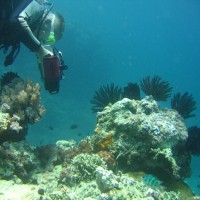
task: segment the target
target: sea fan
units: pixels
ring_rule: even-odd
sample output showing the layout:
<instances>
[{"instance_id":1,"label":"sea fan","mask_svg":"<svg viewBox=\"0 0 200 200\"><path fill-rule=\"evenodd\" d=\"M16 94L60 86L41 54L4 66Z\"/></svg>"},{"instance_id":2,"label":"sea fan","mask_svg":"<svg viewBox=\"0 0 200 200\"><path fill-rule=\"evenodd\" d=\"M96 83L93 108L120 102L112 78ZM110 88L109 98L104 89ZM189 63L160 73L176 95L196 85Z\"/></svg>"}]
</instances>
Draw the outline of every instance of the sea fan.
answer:
<instances>
[{"instance_id":1,"label":"sea fan","mask_svg":"<svg viewBox=\"0 0 200 200\"><path fill-rule=\"evenodd\" d=\"M196 116L193 114L191 114L196 108L196 102L193 98L193 96L188 94L188 92L186 92L182 95L179 93L175 94L171 100L171 108L176 110L184 119L192 117Z\"/></svg>"},{"instance_id":2,"label":"sea fan","mask_svg":"<svg viewBox=\"0 0 200 200\"><path fill-rule=\"evenodd\" d=\"M102 111L104 107L111 103L112 104L120 100L121 100L122 96L122 89L117 86L116 87L113 83L109 85L108 84L105 86L101 86L99 90L97 92L96 90L92 100L90 102L95 105L90 109L94 112Z\"/></svg>"},{"instance_id":3,"label":"sea fan","mask_svg":"<svg viewBox=\"0 0 200 200\"><path fill-rule=\"evenodd\" d=\"M194 155L199 156L200 154L200 128L196 127L198 126L195 126L188 128L188 138L186 142L186 146L187 150L189 150L193 156Z\"/></svg>"},{"instance_id":4,"label":"sea fan","mask_svg":"<svg viewBox=\"0 0 200 200\"><path fill-rule=\"evenodd\" d=\"M138 100L142 99L140 97L140 89L137 83L127 83L129 84L125 87L123 89L122 97L125 98L133 99Z\"/></svg>"},{"instance_id":5,"label":"sea fan","mask_svg":"<svg viewBox=\"0 0 200 200\"><path fill-rule=\"evenodd\" d=\"M152 95L155 100L158 101L166 101L171 95L172 86L171 88L170 85L167 81L162 81L162 79L158 76L154 76L151 80L150 76L148 76L143 79L142 80L140 83L141 88L146 95Z\"/></svg>"}]
</instances>

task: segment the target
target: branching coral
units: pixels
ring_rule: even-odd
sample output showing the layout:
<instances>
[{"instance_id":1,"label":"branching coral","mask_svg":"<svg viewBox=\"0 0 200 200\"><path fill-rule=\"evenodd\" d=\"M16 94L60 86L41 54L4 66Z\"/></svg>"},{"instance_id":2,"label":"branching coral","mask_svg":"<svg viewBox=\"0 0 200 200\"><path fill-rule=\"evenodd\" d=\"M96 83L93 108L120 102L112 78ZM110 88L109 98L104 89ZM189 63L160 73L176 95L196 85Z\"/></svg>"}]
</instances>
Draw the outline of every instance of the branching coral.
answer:
<instances>
[{"instance_id":1,"label":"branching coral","mask_svg":"<svg viewBox=\"0 0 200 200\"><path fill-rule=\"evenodd\" d=\"M190 114L196 109L196 102L193 98L193 96L188 94L188 92L186 92L182 95L179 93L175 94L171 100L171 105L172 109L175 109L184 119L196 116L194 114Z\"/></svg>"},{"instance_id":2,"label":"branching coral","mask_svg":"<svg viewBox=\"0 0 200 200\"><path fill-rule=\"evenodd\" d=\"M92 100L90 102L95 105L91 108L93 112L95 112L102 111L104 107L108 105L108 104L112 104L120 100L122 96L122 89L120 87L116 86L113 83L109 85L107 83L106 87L105 85L101 86L99 90L97 92L96 90Z\"/></svg>"},{"instance_id":3,"label":"branching coral","mask_svg":"<svg viewBox=\"0 0 200 200\"><path fill-rule=\"evenodd\" d=\"M28 123L34 123L40 120L41 116L44 112L44 108L40 104L40 88L39 84L35 84L34 82L28 80L24 81L18 78L16 78L12 80L10 84L6 85L2 88L2 90L0 98L1 104L7 104L9 108L10 109L6 112L9 112L10 116L16 115L20 117L20 123L25 125Z\"/></svg>"},{"instance_id":4,"label":"branching coral","mask_svg":"<svg viewBox=\"0 0 200 200\"><path fill-rule=\"evenodd\" d=\"M143 79L142 80L140 83L141 88L146 95L152 95L155 100L158 101L165 101L171 96L171 92L172 88L168 82L166 81L162 81L161 77L155 75L152 79L148 76Z\"/></svg>"},{"instance_id":5,"label":"branching coral","mask_svg":"<svg viewBox=\"0 0 200 200\"><path fill-rule=\"evenodd\" d=\"M122 97L125 98L133 99L138 100L140 100L140 89L137 83L127 83L129 84L125 87L123 89Z\"/></svg>"}]
</instances>

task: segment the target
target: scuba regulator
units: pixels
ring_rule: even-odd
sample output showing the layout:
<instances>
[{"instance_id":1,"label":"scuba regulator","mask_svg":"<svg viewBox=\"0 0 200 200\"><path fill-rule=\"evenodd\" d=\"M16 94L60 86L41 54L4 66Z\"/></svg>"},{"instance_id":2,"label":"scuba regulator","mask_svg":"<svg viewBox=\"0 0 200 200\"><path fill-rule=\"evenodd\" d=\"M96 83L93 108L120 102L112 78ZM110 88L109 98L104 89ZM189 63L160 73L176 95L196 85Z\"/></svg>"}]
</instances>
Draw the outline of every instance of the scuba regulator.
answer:
<instances>
[{"instance_id":1,"label":"scuba regulator","mask_svg":"<svg viewBox=\"0 0 200 200\"><path fill-rule=\"evenodd\" d=\"M55 48L52 48L53 52L53 55L48 55L44 57L43 61L43 65L39 65L40 72L43 80L44 82L45 89L49 91L52 94L58 93L59 92L60 82L64 77L63 69L64 70L68 69L68 66L64 64L64 62L62 58L62 53Z\"/></svg>"}]
</instances>

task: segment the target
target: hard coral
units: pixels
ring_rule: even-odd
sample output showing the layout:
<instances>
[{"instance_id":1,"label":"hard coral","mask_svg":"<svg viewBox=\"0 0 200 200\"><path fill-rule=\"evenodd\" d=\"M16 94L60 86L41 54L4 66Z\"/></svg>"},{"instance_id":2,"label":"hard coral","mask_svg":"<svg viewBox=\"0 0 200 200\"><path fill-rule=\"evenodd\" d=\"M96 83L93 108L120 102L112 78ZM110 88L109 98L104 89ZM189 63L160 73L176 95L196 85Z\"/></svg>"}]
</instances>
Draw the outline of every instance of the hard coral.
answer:
<instances>
[{"instance_id":1,"label":"hard coral","mask_svg":"<svg viewBox=\"0 0 200 200\"><path fill-rule=\"evenodd\" d=\"M104 150L109 149L107 148L113 144L113 135L111 134L106 134L108 135L104 135L104 137L97 143L98 149L98 151Z\"/></svg>"},{"instance_id":2,"label":"hard coral","mask_svg":"<svg viewBox=\"0 0 200 200\"><path fill-rule=\"evenodd\" d=\"M141 88L146 95L152 95L155 100L158 101L166 101L169 96L170 98L171 94L172 87L170 87L170 84L166 81L162 81L161 77L155 75L152 79L148 76L143 79L142 80L140 83Z\"/></svg>"},{"instance_id":3,"label":"hard coral","mask_svg":"<svg viewBox=\"0 0 200 200\"><path fill-rule=\"evenodd\" d=\"M81 140L78 146L78 152L81 153L91 153L92 152L92 148L91 145L88 140Z\"/></svg>"},{"instance_id":4,"label":"hard coral","mask_svg":"<svg viewBox=\"0 0 200 200\"><path fill-rule=\"evenodd\" d=\"M104 160L108 167L108 168L113 170L116 166L117 162L116 164L116 160L114 156L111 152L107 151L102 151L98 152L98 155Z\"/></svg>"},{"instance_id":5,"label":"hard coral","mask_svg":"<svg viewBox=\"0 0 200 200\"><path fill-rule=\"evenodd\" d=\"M103 111L98 113L96 129L101 131L91 137L91 143L95 152L104 151L110 151L115 157L120 168L137 171L138 170L150 170L150 172L158 168L170 176L175 178L180 177L184 177L188 174L179 174L179 167L176 158L181 158L178 156L174 157L173 153L171 153L173 148L180 142L184 143L188 138L187 130L180 116L177 112L170 109L160 109L156 101L149 95L140 101L127 99L125 98L109 107L106 107ZM185 164L189 164L186 161Z\"/></svg>"},{"instance_id":6,"label":"hard coral","mask_svg":"<svg viewBox=\"0 0 200 200\"><path fill-rule=\"evenodd\" d=\"M188 94L188 92L186 92L182 95L179 93L175 94L172 99L171 102L171 107L176 110L177 110L177 111L184 119L196 116L194 114L190 114L196 109L196 102L193 98L193 96Z\"/></svg>"},{"instance_id":7,"label":"hard coral","mask_svg":"<svg viewBox=\"0 0 200 200\"><path fill-rule=\"evenodd\" d=\"M1 95L0 96L0 100L1 104L6 104L10 107L9 112L10 116L16 115L20 117L20 123L25 125L28 123L34 123L40 120L41 117L44 112L44 108L40 103L40 88L39 84L36 84L32 81L26 80L28 81L24 81L18 78L16 78L12 80L12 81L9 85L5 85L2 89Z\"/></svg>"},{"instance_id":8,"label":"hard coral","mask_svg":"<svg viewBox=\"0 0 200 200\"><path fill-rule=\"evenodd\" d=\"M83 153L76 156L72 159L72 163L70 167L71 170L77 178L78 183L79 182L85 180L90 180L94 178L95 176L95 171L98 166L102 166L103 168L107 168L106 164L105 163L101 157L99 155L93 154L92 154Z\"/></svg>"}]
</instances>

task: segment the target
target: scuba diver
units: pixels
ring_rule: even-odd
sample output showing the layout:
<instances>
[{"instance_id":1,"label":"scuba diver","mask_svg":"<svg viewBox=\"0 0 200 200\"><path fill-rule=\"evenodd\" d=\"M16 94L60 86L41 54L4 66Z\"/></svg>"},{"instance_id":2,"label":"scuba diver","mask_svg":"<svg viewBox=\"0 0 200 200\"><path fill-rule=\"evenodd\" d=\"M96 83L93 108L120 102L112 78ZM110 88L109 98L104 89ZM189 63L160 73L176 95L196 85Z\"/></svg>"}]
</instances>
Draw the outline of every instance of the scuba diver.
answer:
<instances>
[{"instance_id":1,"label":"scuba diver","mask_svg":"<svg viewBox=\"0 0 200 200\"><path fill-rule=\"evenodd\" d=\"M0 0L0 49L3 49L3 53L7 55L4 64L6 66L11 65L19 52L20 48L20 43L22 43L29 49L36 54L41 75L44 82L45 88L47 90L51 93L57 93L59 90L59 83L63 76L63 70L67 68L62 59L62 54L55 48L53 46L56 41L60 40L64 32L65 28L65 24L63 16L57 12L52 14L51 10L53 5L54 4L48 3L44 0Z\"/></svg>"}]
</instances>

